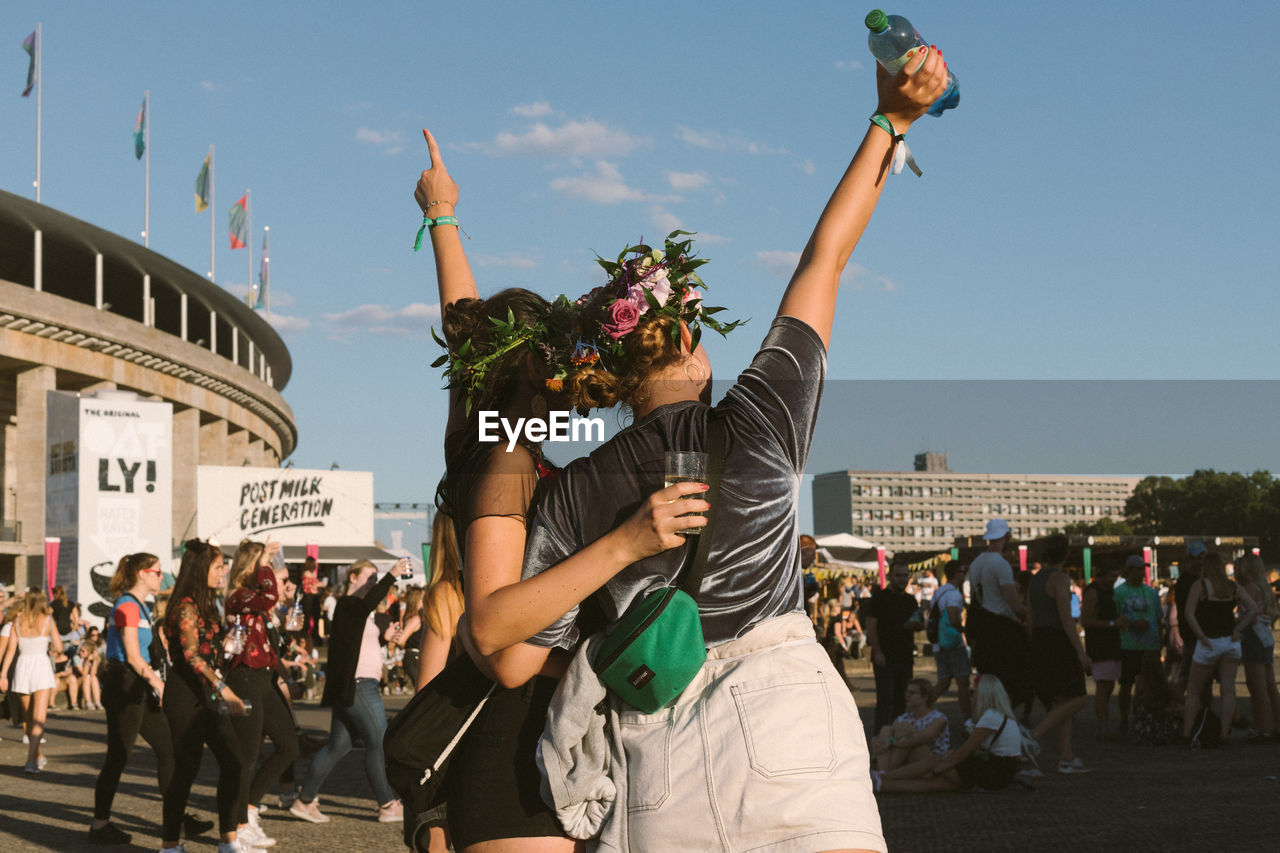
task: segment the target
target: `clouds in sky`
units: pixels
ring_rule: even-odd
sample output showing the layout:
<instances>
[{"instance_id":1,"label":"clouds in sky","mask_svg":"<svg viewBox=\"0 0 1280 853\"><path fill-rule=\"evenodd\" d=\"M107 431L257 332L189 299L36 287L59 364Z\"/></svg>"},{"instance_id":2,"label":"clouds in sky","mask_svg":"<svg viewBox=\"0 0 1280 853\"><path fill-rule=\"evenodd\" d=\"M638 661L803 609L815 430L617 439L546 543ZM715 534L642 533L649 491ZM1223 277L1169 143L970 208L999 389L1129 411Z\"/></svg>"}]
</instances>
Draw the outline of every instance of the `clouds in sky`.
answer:
<instances>
[{"instance_id":1,"label":"clouds in sky","mask_svg":"<svg viewBox=\"0 0 1280 853\"><path fill-rule=\"evenodd\" d=\"M510 252L504 255L496 255L480 253L469 255L470 262L474 267L481 268L531 269L537 267L537 261L526 253Z\"/></svg>"},{"instance_id":2,"label":"clouds in sky","mask_svg":"<svg viewBox=\"0 0 1280 853\"><path fill-rule=\"evenodd\" d=\"M551 189L563 195L602 204L615 204L626 201L640 202L651 201L662 201L662 197L648 194L627 184L617 166L605 161L596 161L595 170L578 176L557 178L550 182Z\"/></svg>"},{"instance_id":3,"label":"clouds in sky","mask_svg":"<svg viewBox=\"0 0 1280 853\"><path fill-rule=\"evenodd\" d=\"M683 142L694 147L715 151L744 153L752 155L764 155L787 154L785 149L753 140L740 133L725 134L712 130L699 131L685 126L679 126L676 131L676 137Z\"/></svg>"},{"instance_id":4,"label":"clouds in sky","mask_svg":"<svg viewBox=\"0 0 1280 853\"><path fill-rule=\"evenodd\" d=\"M520 117L527 118L537 118L544 117L555 114L548 102L542 101L537 101L532 103L517 105L511 108L511 113Z\"/></svg>"},{"instance_id":5,"label":"clouds in sky","mask_svg":"<svg viewBox=\"0 0 1280 853\"><path fill-rule=\"evenodd\" d=\"M668 182L672 189L678 192L701 189L710 184L710 177L704 172L681 172L668 170L665 174Z\"/></svg>"},{"instance_id":6,"label":"clouds in sky","mask_svg":"<svg viewBox=\"0 0 1280 853\"><path fill-rule=\"evenodd\" d=\"M592 158L626 156L634 151L652 145L650 140L632 135L623 130L609 127L597 120L570 120L556 127L537 121L522 133L499 132L492 142L471 144L494 156L517 156L588 157Z\"/></svg>"},{"instance_id":7,"label":"clouds in sky","mask_svg":"<svg viewBox=\"0 0 1280 853\"><path fill-rule=\"evenodd\" d=\"M380 304L366 303L342 312L325 314L324 319L330 334L335 339L344 340L356 334L387 334L425 336L432 321L440 319L440 306L416 302L397 309Z\"/></svg>"},{"instance_id":8,"label":"clouds in sky","mask_svg":"<svg viewBox=\"0 0 1280 853\"><path fill-rule=\"evenodd\" d=\"M373 146L381 150L383 154L392 155L403 153L405 149L403 132L396 130L378 130L366 127L359 127L355 135L356 140Z\"/></svg>"}]
</instances>

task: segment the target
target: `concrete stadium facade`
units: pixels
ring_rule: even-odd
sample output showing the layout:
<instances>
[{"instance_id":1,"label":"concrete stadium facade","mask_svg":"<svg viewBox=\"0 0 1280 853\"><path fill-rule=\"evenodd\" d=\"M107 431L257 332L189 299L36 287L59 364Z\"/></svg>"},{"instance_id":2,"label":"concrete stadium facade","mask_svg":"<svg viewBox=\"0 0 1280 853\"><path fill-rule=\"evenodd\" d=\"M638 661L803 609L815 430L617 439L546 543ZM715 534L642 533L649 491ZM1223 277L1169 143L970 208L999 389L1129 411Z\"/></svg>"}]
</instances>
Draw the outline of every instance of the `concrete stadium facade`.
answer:
<instances>
[{"instance_id":1,"label":"concrete stadium facade","mask_svg":"<svg viewBox=\"0 0 1280 853\"><path fill-rule=\"evenodd\" d=\"M0 492L0 583L40 584L45 523L46 396L50 390L90 393L102 389L126 390L173 406L173 535L176 542L194 534L197 465L277 466L292 453L298 439L293 413L281 394L293 369L289 352L274 329L238 298L181 265L130 240L24 198L0 190L0 404L3 488Z\"/></svg>"}]
</instances>

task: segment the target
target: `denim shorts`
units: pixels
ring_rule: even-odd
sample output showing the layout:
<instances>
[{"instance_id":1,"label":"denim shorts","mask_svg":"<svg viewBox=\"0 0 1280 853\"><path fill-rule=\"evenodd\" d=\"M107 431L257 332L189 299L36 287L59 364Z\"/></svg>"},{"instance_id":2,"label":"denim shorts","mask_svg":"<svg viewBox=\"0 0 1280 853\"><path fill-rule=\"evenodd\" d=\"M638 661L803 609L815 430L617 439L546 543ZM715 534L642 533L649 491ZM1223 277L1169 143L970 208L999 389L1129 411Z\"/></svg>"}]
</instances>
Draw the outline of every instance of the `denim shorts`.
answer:
<instances>
[{"instance_id":1,"label":"denim shorts","mask_svg":"<svg viewBox=\"0 0 1280 853\"><path fill-rule=\"evenodd\" d=\"M793 613L762 622L740 639L709 649L707 663L672 706L653 714L624 710L620 715L620 734L627 761L627 840L633 850L779 851L789 853L846 848L886 851L877 805L870 784L868 753L860 717L850 692L814 636L812 625L803 613Z\"/></svg>"},{"instance_id":2,"label":"denim shorts","mask_svg":"<svg viewBox=\"0 0 1280 853\"><path fill-rule=\"evenodd\" d=\"M951 678L965 678L970 677L972 670L968 651L964 644L952 649L945 649L939 648L934 654L938 679Z\"/></svg>"},{"instance_id":3,"label":"denim shorts","mask_svg":"<svg viewBox=\"0 0 1280 853\"><path fill-rule=\"evenodd\" d=\"M1193 662L1200 665L1215 666L1224 658L1239 661L1242 655L1240 641L1233 641L1230 636L1208 638L1209 647L1207 649L1203 642L1197 641L1194 650Z\"/></svg>"}]
</instances>

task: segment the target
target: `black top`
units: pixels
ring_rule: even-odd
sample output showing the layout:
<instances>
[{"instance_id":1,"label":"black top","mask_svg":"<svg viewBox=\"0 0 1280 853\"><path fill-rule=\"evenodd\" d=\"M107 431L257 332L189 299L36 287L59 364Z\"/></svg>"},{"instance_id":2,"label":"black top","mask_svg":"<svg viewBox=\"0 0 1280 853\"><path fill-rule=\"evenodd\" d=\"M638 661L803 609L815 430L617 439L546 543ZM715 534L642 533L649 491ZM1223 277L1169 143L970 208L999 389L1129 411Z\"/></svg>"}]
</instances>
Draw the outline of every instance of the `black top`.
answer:
<instances>
[{"instance_id":1,"label":"black top","mask_svg":"<svg viewBox=\"0 0 1280 853\"><path fill-rule=\"evenodd\" d=\"M1186 605L1191 588L1200 578L1183 572L1176 581L1174 592L1175 603L1178 611L1178 627L1179 633L1184 642L1185 647L1191 648L1197 640L1196 636L1190 627L1186 618Z\"/></svg>"},{"instance_id":2,"label":"black top","mask_svg":"<svg viewBox=\"0 0 1280 853\"><path fill-rule=\"evenodd\" d=\"M326 678L321 704L325 706L349 707L354 701L356 672L365 623L380 601L385 597L395 580L395 572L389 571L363 595L345 595L339 598L335 610L329 646L329 655L326 667Z\"/></svg>"},{"instance_id":3,"label":"black top","mask_svg":"<svg viewBox=\"0 0 1280 853\"><path fill-rule=\"evenodd\" d=\"M1087 656L1095 662L1115 661L1121 659L1121 648L1120 629L1115 627L1092 627L1086 629L1085 648ZM1114 598L1114 586L1110 583L1105 583L1095 580L1086 587L1085 594L1092 590L1096 593L1097 599L1096 618L1100 620L1113 620L1118 616Z\"/></svg>"},{"instance_id":4,"label":"black top","mask_svg":"<svg viewBox=\"0 0 1280 853\"><path fill-rule=\"evenodd\" d=\"M907 624L917 610L917 602L911 594L895 591L891 586L880 589L873 589L867 608L868 615L876 619L879 648L889 662L903 662L911 659L914 651L914 627Z\"/></svg>"},{"instance_id":5,"label":"black top","mask_svg":"<svg viewBox=\"0 0 1280 853\"><path fill-rule=\"evenodd\" d=\"M53 620L57 631L60 635L65 636L71 632L71 627L70 620L73 604L54 599L51 604L51 611Z\"/></svg>"},{"instance_id":6,"label":"black top","mask_svg":"<svg viewBox=\"0 0 1280 853\"><path fill-rule=\"evenodd\" d=\"M775 319L758 353L717 407L725 416L727 434L716 528L699 597L704 637L709 647L733 640L766 619L803 610L796 502L811 441L827 358L821 339L805 322L787 316ZM528 578L548 569L622 523L653 492L663 488L666 450L707 450L709 406L689 400L659 407L586 457L570 463L546 489L529 531L523 574ZM621 570L595 597L609 622L617 618L636 601L673 581L683 565L685 549L672 549ZM573 647L579 635L576 608L529 641L542 646Z\"/></svg>"},{"instance_id":7,"label":"black top","mask_svg":"<svg viewBox=\"0 0 1280 853\"><path fill-rule=\"evenodd\" d=\"M1202 582L1201 597L1195 613L1196 620L1205 636L1209 638L1229 637L1235 630L1234 612L1235 608L1234 583L1231 586L1232 598L1225 600L1216 600L1209 598L1212 590L1209 584Z\"/></svg>"}]
</instances>

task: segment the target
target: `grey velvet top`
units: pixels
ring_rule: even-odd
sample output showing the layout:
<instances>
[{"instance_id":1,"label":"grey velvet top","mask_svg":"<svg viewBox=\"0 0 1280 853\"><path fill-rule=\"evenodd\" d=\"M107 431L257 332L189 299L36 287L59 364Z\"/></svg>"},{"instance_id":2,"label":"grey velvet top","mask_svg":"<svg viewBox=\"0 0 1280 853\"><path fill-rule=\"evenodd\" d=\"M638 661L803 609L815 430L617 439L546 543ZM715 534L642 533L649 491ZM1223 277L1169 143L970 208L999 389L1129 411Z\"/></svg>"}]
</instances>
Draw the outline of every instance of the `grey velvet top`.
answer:
<instances>
[{"instance_id":1,"label":"grey velvet top","mask_svg":"<svg viewBox=\"0 0 1280 853\"><path fill-rule=\"evenodd\" d=\"M727 435L716 529L699 598L706 644L710 647L735 639L763 620L804 609L798 539L797 500L812 436L826 365L826 351L819 336L806 324L792 317L777 317L757 354L720 404L726 415ZM660 407L587 456L570 463L546 489L528 532L523 572L525 579L548 569L626 520L650 494L663 487L666 450L706 450L709 406L692 400ZM635 563L620 572L595 596L607 619L614 620L645 595L672 582L684 563L686 549L676 548ZM577 608L528 641L536 645L570 648L578 642Z\"/></svg>"}]
</instances>

